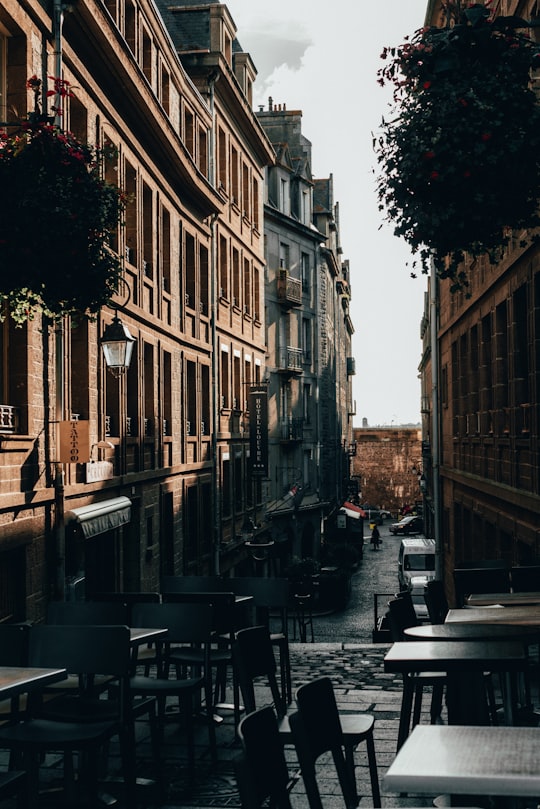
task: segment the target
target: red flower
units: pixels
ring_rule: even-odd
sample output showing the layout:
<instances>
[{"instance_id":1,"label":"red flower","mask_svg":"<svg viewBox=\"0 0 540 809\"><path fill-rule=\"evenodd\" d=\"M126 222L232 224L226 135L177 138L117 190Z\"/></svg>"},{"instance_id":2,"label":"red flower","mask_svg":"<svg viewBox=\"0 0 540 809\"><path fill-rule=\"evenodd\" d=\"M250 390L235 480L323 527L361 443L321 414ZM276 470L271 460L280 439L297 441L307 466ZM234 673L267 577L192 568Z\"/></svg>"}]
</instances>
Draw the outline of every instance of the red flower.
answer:
<instances>
[{"instance_id":1,"label":"red flower","mask_svg":"<svg viewBox=\"0 0 540 809\"><path fill-rule=\"evenodd\" d=\"M423 83L423 89L427 90L428 89L429 89L431 85L431 81L428 80Z\"/></svg>"},{"instance_id":2,"label":"red flower","mask_svg":"<svg viewBox=\"0 0 540 809\"><path fill-rule=\"evenodd\" d=\"M435 156L435 152L433 151L428 151L424 153L424 157L426 160L430 160L434 158Z\"/></svg>"},{"instance_id":3,"label":"red flower","mask_svg":"<svg viewBox=\"0 0 540 809\"><path fill-rule=\"evenodd\" d=\"M430 179L435 180L437 180L439 177L439 172L434 170L430 174Z\"/></svg>"},{"instance_id":4,"label":"red flower","mask_svg":"<svg viewBox=\"0 0 540 809\"><path fill-rule=\"evenodd\" d=\"M489 141L491 139L492 135L490 132L484 132L486 133L482 133L481 138L482 141L485 142Z\"/></svg>"},{"instance_id":5,"label":"red flower","mask_svg":"<svg viewBox=\"0 0 540 809\"><path fill-rule=\"evenodd\" d=\"M460 98L459 100L459 104L464 107L466 107L468 106L468 102L463 98Z\"/></svg>"},{"instance_id":6,"label":"red flower","mask_svg":"<svg viewBox=\"0 0 540 809\"><path fill-rule=\"evenodd\" d=\"M471 175L471 171L468 169L467 169L463 172L463 176L466 178L469 178Z\"/></svg>"}]
</instances>

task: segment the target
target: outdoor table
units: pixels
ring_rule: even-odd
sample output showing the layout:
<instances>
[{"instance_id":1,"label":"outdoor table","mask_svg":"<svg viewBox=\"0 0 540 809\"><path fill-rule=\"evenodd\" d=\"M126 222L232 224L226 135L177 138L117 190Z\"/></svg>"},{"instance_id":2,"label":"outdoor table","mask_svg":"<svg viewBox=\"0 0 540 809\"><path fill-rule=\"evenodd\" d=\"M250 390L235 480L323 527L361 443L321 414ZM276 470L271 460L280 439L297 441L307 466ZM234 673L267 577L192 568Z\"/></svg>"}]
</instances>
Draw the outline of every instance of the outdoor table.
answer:
<instances>
[{"instance_id":1,"label":"outdoor table","mask_svg":"<svg viewBox=\"0 0 540 809\"><path fill-rule=\"evenodd\" d=\"M490 641L499 640L511 640L520 641L525 645L536 644L540 639L540 627L502 624L493 623L489 624L475 623L463 623L456 622L440 624L424 624L408 628L403 632L407 639L416 640L434 640L457 641L480 640Z\"/></svg>"},{"instance_id":2,"label":"outdoor table","mask_svg":"<svg viewBox=\"0 0 540 809\"><path fill-rule=\"evenodd\" d=\"M398 738L398 750L408 735L408 719L414 693L414 682L409 675L416 672L446 672L447 707L449 724L479 724L488 722L488 713L483 679L485 671L499 671L503 678L505 722L510 726L514 720L515 674L526 670L527 658L522 643L511 641L423 641L406 641L394 643L384 658L384 669L388 672L400 672L403 676L403 695Z\"/></svg>"},{"instance_id":3,"label":"outdoor table","mask_svg":"<svg viewBox=\"0 0 540 809\"><path fill-rule=\"evenodd\" d=\"M167 635L168 630L163 628L148 628L130 627L130 643L132 648L148 643L152 643L163 638Z\"/></svg>"},{"instance_id":4,"label":"outdoor table","mask_svg":"<svg viewBox=\"0 0 540 809\"><path fill-rule=\"evenodd\" d=\"M465 603L469 607L492 606L498 605L501 606L519 606L540 605L540 592L528 591L530 592L490 593L473 593L468 596Z\"/></svg>"},{"instance_id":5,"label":"outdoor table","mask_svg":"<svg viewBox=\"0 0 540 809\"><path fill-rule=\"evenodd\" d=\"M417 725L401 748L384 777L384 788L397 793L420 793L437 796L441 791L454 796L490 795L514 798L529 797L537 799L540 794L540 728L520 727L500 727ZM452 804L456 806L459 802L453 799Z\"/></svg>"},{"instance_id":6,"label":"outdoor table","mask_svg":"<svg viewBox=\"0 0 540 809\"><path fill-rule=\"evenodd\" d=\"M16 697L22 694L38 690L45 686L65 679L67 675L67 670L62 668L56 669L29 667L16 667L0 666L0 699L4 699Z\"/></svg>"},{"instance_id":7,"label":"outdoor table","mask_svg":"<svg viewBox=\"0 0 540 809\"><path fill-rule=\"evenodd\" d=\"M446 623L480 623L513 624L523 626L534 626L540 628L540 605L535 605L506 607L500 606L455 608L449 610L445 620Z\"/></svg>"}]
</instances>

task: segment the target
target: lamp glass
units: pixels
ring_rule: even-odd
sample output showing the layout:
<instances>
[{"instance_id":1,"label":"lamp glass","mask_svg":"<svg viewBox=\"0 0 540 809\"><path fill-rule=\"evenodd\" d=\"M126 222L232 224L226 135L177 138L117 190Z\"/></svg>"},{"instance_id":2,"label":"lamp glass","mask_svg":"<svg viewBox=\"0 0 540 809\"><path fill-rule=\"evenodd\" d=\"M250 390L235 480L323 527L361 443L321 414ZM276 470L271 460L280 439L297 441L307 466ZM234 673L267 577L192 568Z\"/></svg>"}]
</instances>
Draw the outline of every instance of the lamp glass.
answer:
<instances>
[{"instance_id":1,"label":"lamp glass","mask_svg":"<svg viewBox=\"0 0 540 809\"><path fill-rule=\"evenodd\" d=\"M129 368L135 339L131 335L127 328L116 315L113 322L106 327L100 342L101 344L106 365L111 372L117 374L121 373Z\"/></svg>"}]
</instances>

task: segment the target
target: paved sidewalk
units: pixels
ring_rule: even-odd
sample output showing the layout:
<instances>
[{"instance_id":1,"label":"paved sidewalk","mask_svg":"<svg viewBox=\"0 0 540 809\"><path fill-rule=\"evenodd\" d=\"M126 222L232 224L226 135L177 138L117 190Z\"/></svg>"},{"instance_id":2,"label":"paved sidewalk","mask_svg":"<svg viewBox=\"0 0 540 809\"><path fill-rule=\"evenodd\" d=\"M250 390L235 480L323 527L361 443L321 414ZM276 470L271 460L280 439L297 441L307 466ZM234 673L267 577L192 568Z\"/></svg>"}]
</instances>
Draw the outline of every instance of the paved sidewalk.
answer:
<instances>
[{"instance_id":1,"label":"paved sidewalk","mask_svg":"<svg viewBox=\"0 0 540 809\"><path fill-rule=\"evenodd\" d=\"M375 740L383 807L395 807L432 806L432 799L424 796L400 796L387 792L382 785L383 776L395 756L402 688L401 677L383 673L383 657L389 647L385 644L344 645L333 643L291 644L293 691L303 683L320 676L329 676L334 684L339 710L366 711L373 713L376 719ZM197 757L196 786L190 794L187 789L184 749L177 728L173 725L168 728L164 764L167 775L168 799L163 805L165 809L238 808L240 804L232 768L232 760L238 753L240 748L235 738L232 715L224 713L224 720L217 728L219 759L217 770L212 769L206 746L207 735L206 728L201 727L199 736L201 745ZM330 756L320 770L320 783L324 809L344 806ZM361 807L372 807L371 792L365 747L361 745L357 754L357 779ZM294 809L308 806L300 778L293 788L291 798ZM257 687L257 702L260 707L271 702L267 690L262 685ZM295 749L291 748L286 751L292 774L296 771ZM425 711L422 721L430 721L428 712L430 697L427 693L422 705Z\"/></svg>"},{"instance_id":2,"label":"paved sidewalk","mask_svg":"<svg viewBox=\"0 0 540 809\"><path fill-rule=\"evenodd\" d=\"M384 673L383 658L390 645L382 644L292 643L291 650L293 692L302 684L320 676L329 676L332 680L340 710L367 711L375 715L375 742L383 807L432 807L433 796L396 795L384 789L383 778L395 755L402 690L401 676ZM197 730L195 786L190 790L183 735L177 724L171 721L166 727L162 762L167 792L165 802L157 802L153 785L141 785L141 807L152 809L239 809L240 805L232 764L240 749L234 730L232 711L224 711L222 722L216 726L218 749L218 766L212 767L207 744L207 728L201 723ZM318 771L324 809L343 809L344 805L330 755ZM151 780L153 774L147 722L141 721L137 728L138 777ZM361 744L356 754L358 787L361 807L373 807L365 747ZM42 777L54 788L61 774L61 759L48 755L42 770ZM302 780L298 777L291 794L292 809L306 809L307 805ZM51 791L39 804L48 809L59 809L64 806L57 791ZM109 772L120 774L119 746L112 742L109 758ZM269 692L262 684L255 687L258 707L271 703ZM286 753L292 775L298 771L294 748L288 746ZM425 694L422 722L429 722L430 694ZM110 783L105 791L112 797L118 789ZM6 809L11 809L15 804L5 803ZM232 693L226 697L232 702ZM6 763L5 752L1 757Z\"/></svg>"}]
</instances>

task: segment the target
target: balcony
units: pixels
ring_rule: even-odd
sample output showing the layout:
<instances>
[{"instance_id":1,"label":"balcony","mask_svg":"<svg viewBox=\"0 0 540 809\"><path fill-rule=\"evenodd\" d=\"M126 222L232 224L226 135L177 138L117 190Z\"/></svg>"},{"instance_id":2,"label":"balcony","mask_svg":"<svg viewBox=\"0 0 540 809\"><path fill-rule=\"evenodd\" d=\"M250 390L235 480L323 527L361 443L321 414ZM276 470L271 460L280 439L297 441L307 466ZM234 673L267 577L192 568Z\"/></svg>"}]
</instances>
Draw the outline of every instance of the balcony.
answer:
<instances>
[{"instance_id":1,"label":"balcony","mask_svg":"<svg viewBox=\"0 0 540 809\"><path fill-rule=\"evenodd\" d=\"M302 375L303 352L302 349L288 346L280 351L278 371L282 374L289 375Z\"/></svg>"},{"instance_id":2,"label":"balcony","mask_svg":"<svg viewBox=\"0 0 540 809\"><path fill-rule=\"evenodd\" d=\"M0 433L5 434L15 434L18 430L18 408L8 405L1 404L0 407Z\"/></svg>"},{"instance_id":3,"label":"balcony","mask_svg":"<svg viewBox=\"0 0 540 809\"><path fill-rule=\"evenodd\" d=\"M280 269L277 281L277 287L278 299L281 304L287 308L291 308L296 306L300 306L302 302L302 285L301 281L290 276L286 269Z\"/></svg>"},{"instance_id":4,"label":"balcony","mask_svg":"<svg viewBox=\"0 0 540 809\"><path fill-rule=\"evenodd\" d=\"M289 418L281 423L281 430L280 443L285 444L301 442L303 440L304 418Z\"/></svg>"}]
</instances>

